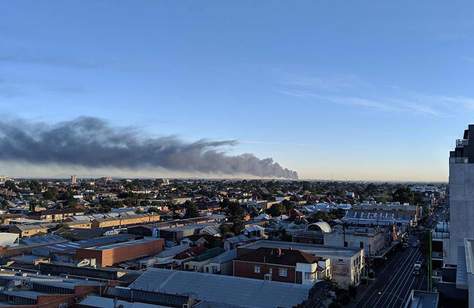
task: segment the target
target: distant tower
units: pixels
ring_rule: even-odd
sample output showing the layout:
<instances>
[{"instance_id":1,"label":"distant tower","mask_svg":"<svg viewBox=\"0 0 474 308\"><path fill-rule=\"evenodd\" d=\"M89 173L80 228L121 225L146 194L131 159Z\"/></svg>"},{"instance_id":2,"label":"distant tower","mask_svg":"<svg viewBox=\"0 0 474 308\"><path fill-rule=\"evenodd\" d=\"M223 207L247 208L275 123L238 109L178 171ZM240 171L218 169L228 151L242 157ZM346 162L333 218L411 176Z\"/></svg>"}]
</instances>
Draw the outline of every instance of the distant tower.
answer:
<instances>
[{"instance_id":1,"label":"distant tower","mask_svg":"<svg viewBox=\"0 0 474 308\"><path fill-rule=\"evenodd\" d=\"M450 220L449 225L450 237L444 261L446 265L457 265L458 261L458 254L464 254L464 238L474 238L474 164L474 125L470 125L464 132L463 139L457 140L455 150L450 152L449 165L449 202Z\"/></svg>"},{"instance_id":2,"label":"distant tower","mask_svg":"<svg viewBox=\"0 0 474 308\"><path fill-rule=\"evenodd\" d=\"M72 185L76 185L77 183L77 177L76 175L72 175L70 180L71 184Z\"/></svg>"}]
</instances>

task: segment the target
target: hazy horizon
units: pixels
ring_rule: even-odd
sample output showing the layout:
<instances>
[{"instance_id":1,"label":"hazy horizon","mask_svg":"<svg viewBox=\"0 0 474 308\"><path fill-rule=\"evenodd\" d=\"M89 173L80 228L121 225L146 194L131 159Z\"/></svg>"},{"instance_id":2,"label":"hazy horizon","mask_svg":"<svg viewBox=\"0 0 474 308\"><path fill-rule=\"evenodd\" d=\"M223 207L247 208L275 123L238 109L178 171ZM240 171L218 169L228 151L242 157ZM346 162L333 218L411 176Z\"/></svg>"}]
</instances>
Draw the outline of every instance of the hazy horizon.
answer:
<instances>
[{"instance_id":1,"label":"hazy horizon","mask_svg":"<svg viewBox=\"0 0 474 308\"><path fill-rule=\"evenodd\" d=\"M48 177L86 174L103 176L134 175L165 177L295 177L297 172L299 179L447 182L449 153L468 125L473 122L474 94L470 81L474 68L474 22L470 13L474 7L472 2L443 3L402 1L397 3L324 1L300 1L296 2L252 1L223 2L219 1L90 1L43 1L0 2L0 74L0 174L16 177Z\"/></svg>"}]
</instances>

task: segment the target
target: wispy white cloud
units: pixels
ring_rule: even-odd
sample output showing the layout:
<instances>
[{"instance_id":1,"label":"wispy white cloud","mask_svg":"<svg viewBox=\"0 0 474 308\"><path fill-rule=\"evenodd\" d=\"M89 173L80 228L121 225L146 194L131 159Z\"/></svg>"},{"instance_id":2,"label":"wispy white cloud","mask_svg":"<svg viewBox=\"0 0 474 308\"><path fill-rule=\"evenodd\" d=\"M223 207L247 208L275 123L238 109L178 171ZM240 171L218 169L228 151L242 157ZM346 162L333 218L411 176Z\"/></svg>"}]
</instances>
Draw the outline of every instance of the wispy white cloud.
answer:
<instances>
[{"instance_id":1,"label":"wispy white cloud","mask_svg":"<svg viewBox=\"0 0 474 308\"><path fill-rule=\"evenodd\" d=\"M358 89L372 89L373 85L368 82L363 80L356 75L348 74L343 74L327 76L323 77L313 76L305 76L290 74L284 74L284 77L282 78L281 85L291 87L298 89L317 89L323 91L328 91L333 92L345 90Z\"/></svg>"},{"instance_id":2,"label":"wispy white cloud","mask_svg":"<svg viewBox=\"0 0 474 308\"><path fill-rule=\"evenodd\" d=\"M436 95L431 95L405 90L397 86L391 86L377 87L356 77L352 76L347 78L335 79L331 77L326 81L322 78L296 78L292 81L281 83L281 87L276 91L285 95L320 103L330 103L377 110L384 112L395 112L416 114L434 117L444 117L451 116L456 110L463 109L474 109L474 98L462 96ZM354 80L354 84L351 87L350 80ZM344 81L338 82L334 80L342 80Z\"/></svg>"}]
</instances>

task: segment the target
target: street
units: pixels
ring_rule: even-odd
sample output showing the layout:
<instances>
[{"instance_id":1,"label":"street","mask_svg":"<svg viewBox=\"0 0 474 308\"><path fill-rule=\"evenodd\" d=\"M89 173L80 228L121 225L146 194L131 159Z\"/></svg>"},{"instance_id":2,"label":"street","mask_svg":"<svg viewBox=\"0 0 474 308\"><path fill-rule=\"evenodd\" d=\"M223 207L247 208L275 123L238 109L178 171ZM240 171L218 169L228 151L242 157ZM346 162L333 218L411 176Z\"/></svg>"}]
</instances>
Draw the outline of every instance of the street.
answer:
<instances>
[{"instance_id":1,"label":"street","mask_svg":"<svg viewBox=\"0 0 474 308\"><path fill-rule=\"evenodd\" d=\"M413 267L414 263L422 258L422 254L419 248L410 246L404 250L397 252L389 259L385 265L377 274L374 280L357 303L356 307L382 307L386 308L397 307L402 307L405 303L412 289L416 289L421 290L426 289L427 278L426 277L426 271L422 271L419 275L413 275Z\"/></svg>"}]
</instances>

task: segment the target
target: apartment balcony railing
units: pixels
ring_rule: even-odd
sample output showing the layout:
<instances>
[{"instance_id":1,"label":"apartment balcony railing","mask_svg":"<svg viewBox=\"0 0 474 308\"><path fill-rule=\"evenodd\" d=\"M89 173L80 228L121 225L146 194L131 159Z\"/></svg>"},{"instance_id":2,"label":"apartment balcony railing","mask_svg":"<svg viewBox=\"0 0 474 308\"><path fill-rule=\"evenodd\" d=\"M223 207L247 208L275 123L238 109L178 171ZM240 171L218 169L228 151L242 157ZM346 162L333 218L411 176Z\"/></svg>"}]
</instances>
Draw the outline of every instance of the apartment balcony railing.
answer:
<instances>
[{"instance_id":1,"label":"apartment balcony railing","mask_svg":"<svg viewBox=\"0 0 474 308\"><path fill-rule=\"evenodd\" d=\"M469 142L468 141L470 140L466 139L457 139L456 142L456 146L458 147L467 146Z\"/></svg>"},{"instance_id":2,"label":"apartment balcony railing","mask_svg":"<svg viewBox=\"0 0 474 308\"><path fill-rule=\"evenodd\" d=\"M449 238L449 232L439 232L433 231L432 234L432 238L435 239L445 239Z\"/></svg>"},{"instance_id":3,"label":"apartment balcony railing","mask_svg":"<svg viewBox=\"0 0 474 308\"><path fill-rule=\"evenodd\" d=\"M449 161L451 162L449 163L457 163L461 164L462 162L462 164L469 163L469 159L466 157L450 157Z\"/></svg>"}]
</instances>

